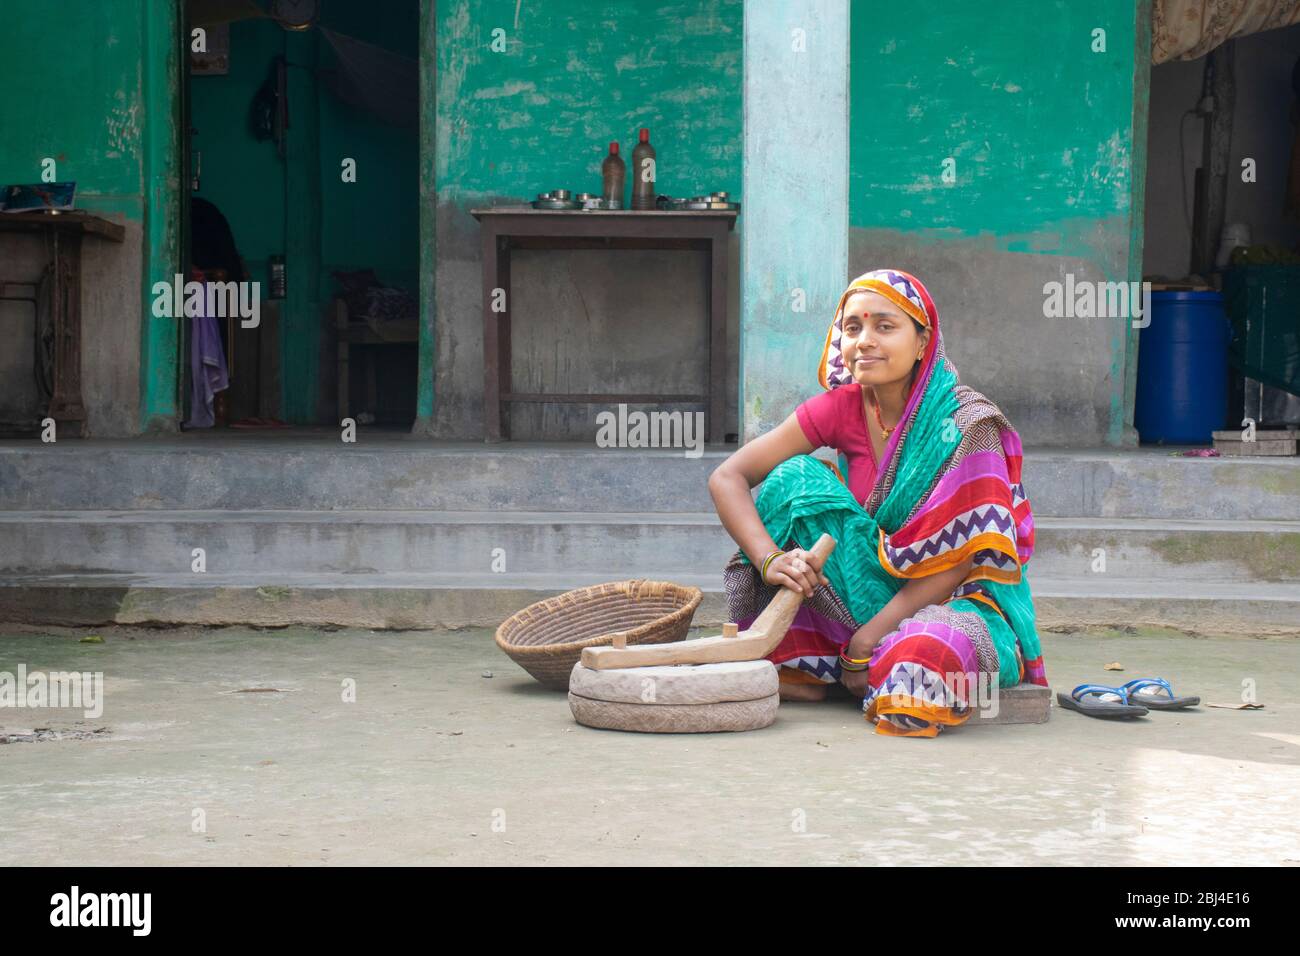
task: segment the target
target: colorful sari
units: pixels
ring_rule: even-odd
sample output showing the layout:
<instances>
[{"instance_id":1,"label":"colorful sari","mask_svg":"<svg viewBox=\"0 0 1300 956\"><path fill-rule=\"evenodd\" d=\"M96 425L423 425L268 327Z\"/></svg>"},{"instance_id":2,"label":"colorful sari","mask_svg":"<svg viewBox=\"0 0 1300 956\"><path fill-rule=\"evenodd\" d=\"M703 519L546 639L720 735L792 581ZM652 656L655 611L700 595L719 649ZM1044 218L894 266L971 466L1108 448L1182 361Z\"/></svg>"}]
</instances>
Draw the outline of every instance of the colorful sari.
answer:
<instances>
[{"instance_id":1,"label":"colorful sari","mask_svg":"<svg viewBox=\"0 0 1300 956\"><path fill-rule=\"evenodd\" d=\"M847 460L840 455L839 467L805 454L783 462L767 476L754 503L771 537L783 547L810 548L822 533L830 533L838 544L822 570L832 584L819 586L801 608L783 642L771 656L786 683L831 683L840 679L839 653L859 627L871 620L909 580L935 574L972 559L972 572L942 604L929 605L903 621L873 649L863 713L881 735L936 736L942 727L966 722L980 702L981 689L1046 682L1027 571L1035 537L1032 512L1021 481L1022 449L1016 432L989 399L959 383L956 369L946 357L936 307L919 280L895 270L881 270L856 278L841 298L823 352L818 381L828 390L853 381L840 356L839 337L845 301L860 288L881 293L933 331L899 424L889 439L871 495L860 504L847 489ZM730 618L745 628L778 591L764 582L746 556L738 550L724 571Z\"/></svg>"}]
</instances>

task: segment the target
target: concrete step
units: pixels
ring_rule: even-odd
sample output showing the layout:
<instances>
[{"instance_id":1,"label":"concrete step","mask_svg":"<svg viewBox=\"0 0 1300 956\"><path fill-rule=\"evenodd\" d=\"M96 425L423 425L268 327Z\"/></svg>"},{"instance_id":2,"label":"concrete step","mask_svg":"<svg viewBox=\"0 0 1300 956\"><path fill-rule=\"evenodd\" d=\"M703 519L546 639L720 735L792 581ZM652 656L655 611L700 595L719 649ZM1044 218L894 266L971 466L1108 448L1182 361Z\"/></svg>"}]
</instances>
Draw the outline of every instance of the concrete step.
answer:
<instances>
[{"instance_id":1,"label":"concrete step","mask_svg":"<svg viewBox=\"0 0 1300 956\"><path fill-rule=\"evenodd\" d=\"M0 622L80 626L118 624L285 626L289 624L407 629L493 627L526 605L569 589L616 579L612 574L445 573L441 574L109 574L0 575ZM1097 628L1163 628L1205 635L1300 636L1300 598L1293 584L1201 585L1104 576L1032 577L1039 631L1077 632ZM720 626L727 616L720 578L715 574L702 576L674 574L670 580L700 587L705 597L693 620L699 626Z\"/></svg>"},{"instance_id":2,"label":"concrete step","mask_svg":"<svg viewBox=\"0 0 1300 956\"><path fill-rule=\"evenodd\" d=\"M419 628L495 624L529 602L587 583L652 576L702 586L707 597L696 620L715 625L724 617L721 568L734 549L711 509L705 479L731 449L713 448L696 460L670 450L606 450L574 445L445 445L393 440L351 447L320 439L283 441L168 440L0 444L0 618L35 623L305 624ZM1207 459L1170 457L1165 449L1029 452L1025 478L1039 529L1030 575L1043 629L1145 624L1212 633L1300 633L1300 459ZM208 573L191 572L191 551L205 548ZM497 548L504 550L505 574L490 572ZM1104 574L1093 566L1104 552Z\"/></svg>"},{"instance_id":3,"label":"concrete step","mask_svg":"<svg viewBox=\"0 0 1300 956\"><path fill-rule=\"evenodd\" d=\"M593 573L616 577L718 575L736 548L714 514L376 511L343 512L83 511L59 513L0 511L0 573L189 572L194 548L203 548L208 573L485 573L502 566L506 573ZM1106 576L1175 582L1292 582L1300 591L1300 522L1075 519L1037 518L1036 551L1030 566L1033 577Z\"/></svg>"},{"instance_id":4,"label":"concrete step","mask_svg":"<svg viewBox=\"0 0 1300 956\"><path fill-rule=\"evenodd\" d=\"M397 511L693 513L713 510L706 485L708 474L734 449L709 446L698 459L667 449L602 449L583 444L443 443L391 439L347 445L332 439L257 439L166 439L62 441L49 446L30 441L0 442L0 510L33 511L222 510ZM1025 485L1036 515L1047 517L1300 521L1300 458L1171 458L1170 449L1143 448L1131 450L1027 450L1025 464Z\"/></svg>"},{"instance_id":5,"label":"concrete step","mask_svg":"<svg viewBox=\"0 0 1300 956\"><path fill-rule=\"evenodd\" d=\"M1300 593L1300 525L1299 521L1078 518L1035 517L1035 551L1029 566L1036 581L1037 575L1062 578L1100 576L1186 583L1191 589L1205 581L1228 583L1292 583Z\"/></svg>"},{"instance_id":6,"label":"concrete step","mask_svg":"<svg viewBox=\"0 0 1300 956\"><path fill-rule=\"evenodd\" d=\"M718 574L736 548L713 513L675 514L592 514L549 512L474 512L398 511L326 512L0 512L0 571L63 573L106 572L166 573L189 570L193 548L204 548L208 571L230 573L425 573L490 572L501 566L508 574L566 571L644 577L648 569L679 573Z\"/></svg>"}]
</instances>

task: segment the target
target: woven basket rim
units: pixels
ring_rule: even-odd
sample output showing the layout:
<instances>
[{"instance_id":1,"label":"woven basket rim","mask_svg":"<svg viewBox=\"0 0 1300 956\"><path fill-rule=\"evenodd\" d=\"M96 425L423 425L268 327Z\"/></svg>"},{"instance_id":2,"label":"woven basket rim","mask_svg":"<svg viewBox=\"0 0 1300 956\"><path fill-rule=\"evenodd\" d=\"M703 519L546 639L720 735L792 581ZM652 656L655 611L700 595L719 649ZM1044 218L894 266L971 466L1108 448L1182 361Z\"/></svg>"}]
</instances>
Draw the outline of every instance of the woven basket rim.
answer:
<instances>
[{"instance_id":1,"label":"woven basket rim","mask_svg":"<svg viewBox=\"0 0 1300 956\"><path fill-rule=\"evenodd\" d=\"M651 579L626 579L577 588L533 603L507 618L496 630L494 639L499 648L514 657L541 658L571 654L576 650L605 643L611 643L615 634L624 633L631 644L652 630L661 630L679 623L682 618L691 616L702 601L703 591L698 587ZM548 610L550 605L565 599L571 602L614 589L632 598L634 588L646 586L662 586L688 600L671 612L628 630L607 632L590 638L570 642L536 645L520 645L508 643L502 633L513 623L532 614Z\"/></svg>"}]
</instances>

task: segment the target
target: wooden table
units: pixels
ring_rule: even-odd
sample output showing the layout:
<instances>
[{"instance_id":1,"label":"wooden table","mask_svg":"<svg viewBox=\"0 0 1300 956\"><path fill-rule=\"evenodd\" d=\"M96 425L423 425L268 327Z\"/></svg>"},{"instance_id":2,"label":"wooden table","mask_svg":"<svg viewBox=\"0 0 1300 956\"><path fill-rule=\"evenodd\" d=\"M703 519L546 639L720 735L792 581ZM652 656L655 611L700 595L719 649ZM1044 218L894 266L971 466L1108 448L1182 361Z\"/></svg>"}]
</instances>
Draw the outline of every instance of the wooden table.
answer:
<instances>
[{"instance_id":1,"label":"wooden table","mask_svg":"<svg viewBox=\"0 0 1300 956\"><path fill-rule=\"evenodd\" d=\"M81 386L81 246L83 236L88 235L119 243L125 240L125 228L121 225L83 211L71 211L54 214L44 212L0 213L0 232L23 232L40 233L51 239L54 273L51 294L55 337L53 391L46 417L56 420L58 437L84 437L86 416Z\"/></svg>"},{"instance_id":2,"label":"wooden table","mask_svg":"<svg viewBox=\"0 0 1300 956\"><path fill-rule=\"evenodd\" d=\"M510 438L506 406L512 403L705 403L707 442L722 443L725 422L726 340L728 270L728 233L734 228L737 211L536 210L526 205L472 209L471 214L481 223L485 386L484 399L486 440L492 442ZM707 252L709 259L708 379L705 394L596 393L566 394L514 392L511 379L510 266L512 249L676 249ZM505 290L503 311L493 311L495 289Z\"/></svg>"}]
</instances>

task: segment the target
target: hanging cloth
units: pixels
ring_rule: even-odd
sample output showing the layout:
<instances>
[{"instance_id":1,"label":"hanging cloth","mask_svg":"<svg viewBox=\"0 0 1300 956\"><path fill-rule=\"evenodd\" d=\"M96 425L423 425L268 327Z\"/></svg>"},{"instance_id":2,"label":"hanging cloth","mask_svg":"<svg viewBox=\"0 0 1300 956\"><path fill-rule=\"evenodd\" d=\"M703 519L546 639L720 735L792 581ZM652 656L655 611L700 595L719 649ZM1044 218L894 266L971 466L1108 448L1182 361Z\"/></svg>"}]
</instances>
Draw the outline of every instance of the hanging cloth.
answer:
<instances>
[{"instance_id":1,"label":"hanging cloth","mask_svg":"<svg viewBox=\"0 0 1300 956\"><path fill-rule=\"evenodd\" d=\"M1154 0L1152 8L1152 64L1158 64L1173 60L1192 60L1200 58L1230 39L1300 23L1300 0Z\"/></svg>"},{"instance_id":2,"label":"hanging cloth","mask_svg":"<svg viewBox=\"0 0 1300 956\"><path fill-rule=\"evenodd\" d=\"M322 78L330 91L342 101L372 114L389 125L407 127L418 125L419 111L418 61L356 38L321 27L320 32L333 49L337 59L337 69L322 72Z\"/></svg>"}]
</instances>

